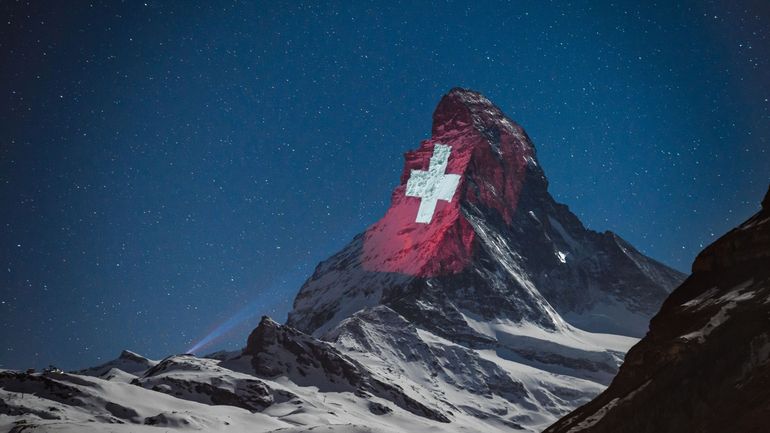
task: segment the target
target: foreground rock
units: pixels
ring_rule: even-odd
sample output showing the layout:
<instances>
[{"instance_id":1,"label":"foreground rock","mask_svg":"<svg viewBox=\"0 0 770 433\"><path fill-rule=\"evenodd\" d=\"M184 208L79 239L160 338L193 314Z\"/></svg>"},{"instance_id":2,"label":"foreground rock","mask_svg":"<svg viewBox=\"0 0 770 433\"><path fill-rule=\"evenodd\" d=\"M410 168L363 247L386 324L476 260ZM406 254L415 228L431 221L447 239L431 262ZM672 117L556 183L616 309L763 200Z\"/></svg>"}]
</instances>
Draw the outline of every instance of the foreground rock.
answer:
<instances>
[{"instance_id":1,"label":"foreground rock","mask_svg":"<svg viewBox=\"0 0 770 433\"><path fill-rule=\"evenodd\" d=\"M652 320L649 334L630 350L618 375L607 390L594 400L565 417L548 429L548 433L575 432L597 433L606 432L662 433L667 432L765 432L770 421L770 190L762 203L762 210L702 251L693 264L693 273L665 302L661 310Z\"/></svg>"}]
</instances>

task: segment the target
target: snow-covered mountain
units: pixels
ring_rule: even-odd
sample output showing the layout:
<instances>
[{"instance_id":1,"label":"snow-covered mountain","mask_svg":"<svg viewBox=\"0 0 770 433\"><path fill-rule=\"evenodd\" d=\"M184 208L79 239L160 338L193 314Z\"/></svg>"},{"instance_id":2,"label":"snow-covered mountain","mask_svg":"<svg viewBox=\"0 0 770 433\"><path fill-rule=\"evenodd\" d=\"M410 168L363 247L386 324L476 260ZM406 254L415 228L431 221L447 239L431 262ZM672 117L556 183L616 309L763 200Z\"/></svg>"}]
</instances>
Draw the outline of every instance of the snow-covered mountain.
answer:
<instances>
[{"instance_id":1,"label":"snow-covered mountain","mask_svg":"<svg viewBox=\"0 0 770 433\"><path fill-rule=\"evenodd\" d=\"M627 432L642 433L693 432L706 433L767 431L770 420L770 189L758 213L702 251L693 263L691 276L668 297L658 314L652 319L650 332L630 351L623 366L609 388L594 400L570 414L548 429L549 433L569 432L574 433Z\"/></svg>"},{"instance_id":2,"label":"snow-covered mountain","mask_svg":"<svg viewBox=\"0 0 770 433\"><path fill-rule=\"evenodd\" d=\"M435 110L432 139L423 141L418 149L407 153L400 185L393 191L392 204L384 217L337 254L319 265L297 296L287 324L319 337L360 309L385 304L412 321L442 336L463 337L471 341L487 341L486 336L474 329L461 317L465 312L484 320L497 319L532 323L554 332L563 327L565 321L592 332L607 332L640 337L647 331L647 323L669 291L685 276L645 256L613 232L598 233L587 229L567 207L556 202L547 191L548 183L535 155L535 148L525 132L482 95L468 90L454 89L444 96ZM430 224L416 221L426 199L409 195L409 184L416 175L432 169L437 148L450 150L440 174L460 175L452 200L437 200Z\"/></svg>"},{"instance_id":3,"label":"snow-covered mountain","mask_svg":"<svg viewBox=\"0 0 770 433\"><path fill-rule=\"evenodd\" d=\"M681 274L645 256L614 233L588 231L571 211L550 196L546 179L527 134L480 93L455 88L442 98L435 111L431 138L406 155L406 165L386 215L338 253L320 264L298 293L286 326L265 317L251 334L243 352L200 358L189 355L173 356L157 363L126 351L118 360L76 374L0 372L0 427L42 425L50 431L89 431L108 427L115 431L136 431L153 426L216 431L352 431L540 431L561 416L594 397L612 380L627 350L647 331L647 324L671 289L683 280Z\"/></svg>"}]
</instances>

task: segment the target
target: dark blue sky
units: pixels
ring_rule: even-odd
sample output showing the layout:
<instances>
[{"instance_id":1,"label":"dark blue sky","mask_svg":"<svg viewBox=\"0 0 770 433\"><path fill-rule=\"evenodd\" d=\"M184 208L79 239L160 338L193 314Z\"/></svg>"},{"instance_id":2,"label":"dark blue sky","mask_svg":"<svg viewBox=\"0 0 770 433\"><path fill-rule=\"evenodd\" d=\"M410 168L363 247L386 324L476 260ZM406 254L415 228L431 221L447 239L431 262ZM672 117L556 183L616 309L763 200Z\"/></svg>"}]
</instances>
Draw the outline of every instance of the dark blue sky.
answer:
<instances>
[{"instance_id":1,"label":"dark blue sky","mask_svg":"<svg viewBox=\"0 0 770 433\"><path fill-rule=\"evenodd\" d=\"M616 231L644 252L683 271L705 244L755 212L768 184L770 135L769 20L767 1L743 2L561 2L350 2L319 6L312 2L146 2L3 2L0 38L0 242L0 369L55 364L69 369L112 359L125 347L155 358L185 351L211 332L231 331L202 350L239 347L262 313L283 321L298 287L318 263L383 214L402 167L402 153L429 136L432 111L442 94L457 85L483 92L529 132L556 198L570 206L591 229Z\"/></svg>"}]
</instances>

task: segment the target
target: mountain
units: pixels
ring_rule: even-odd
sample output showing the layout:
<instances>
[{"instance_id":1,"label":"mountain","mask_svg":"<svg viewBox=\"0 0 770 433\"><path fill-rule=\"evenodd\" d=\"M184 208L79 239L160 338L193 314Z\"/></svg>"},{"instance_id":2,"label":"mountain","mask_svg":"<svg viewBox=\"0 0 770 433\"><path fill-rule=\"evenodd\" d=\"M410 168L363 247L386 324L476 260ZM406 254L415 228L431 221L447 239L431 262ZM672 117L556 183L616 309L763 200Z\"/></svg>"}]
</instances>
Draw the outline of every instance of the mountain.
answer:
<instances>
[{"instance_id":1,"label":"mountain","mask_svg":"<svg viewBox=\"0 0 770 433\"><path fill-rule=\"evenodd\" d=\"M564 320L585 330L642 337L647 330L647 322L673 287L682 281L685 276L643 255L613 232L598 233L587 229L567 207L556 202L547 191L548 183L535 155L535 148L526 133L480 93L455 88L442 98L433 115L432 137L407 154L400 184L392 193L392 203L385 216L336 255L321 263L297 295L287 324L318 337L360 309L383 304L442 337L463 335L467 341L489 341L487 337L467 324L461 317L465 312L484 320L495 319L530 322L551 332L563 328ZM444 176L456 176L455 192L445 201L432 190ZM426 174L417 180L427 182L426 192L413 187L415 176ZM429 223L418 221L426 207L432 212Z\"/></svg>"},{"instance_id":2,"label":"mountain","mask_svg":"<svg viewBox=\"0 0 770 433\"><path fill-rule=\"evenodd\" d=\"M480 93L457 88L444 95L433 114L432 137L405 155L405 167L386 214L338 253L320 264L299 291L285 326L263 317L242 351L217 353L205 358L178 354L156 362L126 351L115 361L73 374L54 371L35 373L0 371L0 415L0 424L19 430L43 424L47 430L76 431L98 430L107 422L114 431L149 431L158 426L177 430L238 431L362 431L385 432L420 431L540 431L565 414L599 394L612 380L627 350L647 331L647 322L683 275L643 255L614 233L589 231L567 207L556 202L548 192L548 184L529 136Z\"/></svg>"},{"instance_id":3,"label":"mountain","mask_svg":"<svg viewBox=\"0 0 770 433\"><path fill-rule=\"evenodd\" d=\"M658 314L652 319L649 333L629 351L619 373L608 389L595 399L565 417L548 429L548 433L651 432L765 432L770 419L770 189L759 212L703 250L694 261L691 276L668 297Z\"/></svg>"},{"instance_id":4,"label":"mountain","mask_svg":"<svg viewBox=\"0 0 770 433\"><path fill-rule=\"evenodd\" d=\"M286 325L333 344L364 365L447 414L463 412L500 428L540 429L573 407L581 404L610 381L629 346L647 331L647 324L671 289L681 282L685 276L645 256L613 232L599 233L586 229L577 217L548 193L548 183L527 133L480 93L455 88L442 98L433 115L432 137L405 155L405 166L386 215L336 254L319 265L296 297ZM468 399L468 393L485 398Z\"/></svg>"}]
</instances>

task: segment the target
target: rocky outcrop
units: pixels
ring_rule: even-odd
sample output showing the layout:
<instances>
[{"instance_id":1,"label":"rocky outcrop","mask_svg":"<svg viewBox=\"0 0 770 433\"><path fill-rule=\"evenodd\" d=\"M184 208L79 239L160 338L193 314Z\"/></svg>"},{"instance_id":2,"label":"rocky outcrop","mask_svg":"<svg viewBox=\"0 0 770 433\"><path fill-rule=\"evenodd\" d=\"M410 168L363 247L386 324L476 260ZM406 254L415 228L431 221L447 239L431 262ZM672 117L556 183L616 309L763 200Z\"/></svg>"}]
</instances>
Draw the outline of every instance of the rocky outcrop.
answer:
<instances>
[{"instance_id":1,"label":"rocky outcrop","mask_svg":"<svg viewBox=\"0 0 770 433\"><path fill-rule=\"evenodd\" d=\"M663 433L668 432L764 432L770 419L770 214L769 191L762 204L762 210L703 250L693 263L693 274L671 294L652 321L648 335L629 351L619 373L609 388L594 400L565 417L548 429L548 433L605 432Z\"/></svg>"},{"instance_id":2,"label":"rocky outcrop","mask_svg":"<svg viewBox=\"0 0 770 433\"><path fill-rule=\"evenodd\" d=\"M398 406L417 415L441 422L450 422L446 414L422 404L405 393L396 385L384 382L359 363L341 352L331 344L316 339L290 327L280 325L265 315L257 327L250 335L242 356L249 357L255 375L268 378L285 376L298 385L318 387L320 391L350 391L364 397L371 395L377 396L393 402Z\"/></svg>"},{"instance_id":3,"label":"rocky outcrop","mask_svg":"<svg viewBox=\"0 0 770 433\"><path fill-rule=\"evenodd\" d=\"M140 376L129 383L187 400L213 405L226 405L240 407L254 412L263 410L276 402L288 401L297 396L285 391L273 389L264 382L253 377L232 371L220 366L220 361L212 359L200 358L190 355L176 355L167 358L146 371Z\"/></svg>"}]
</instances>

